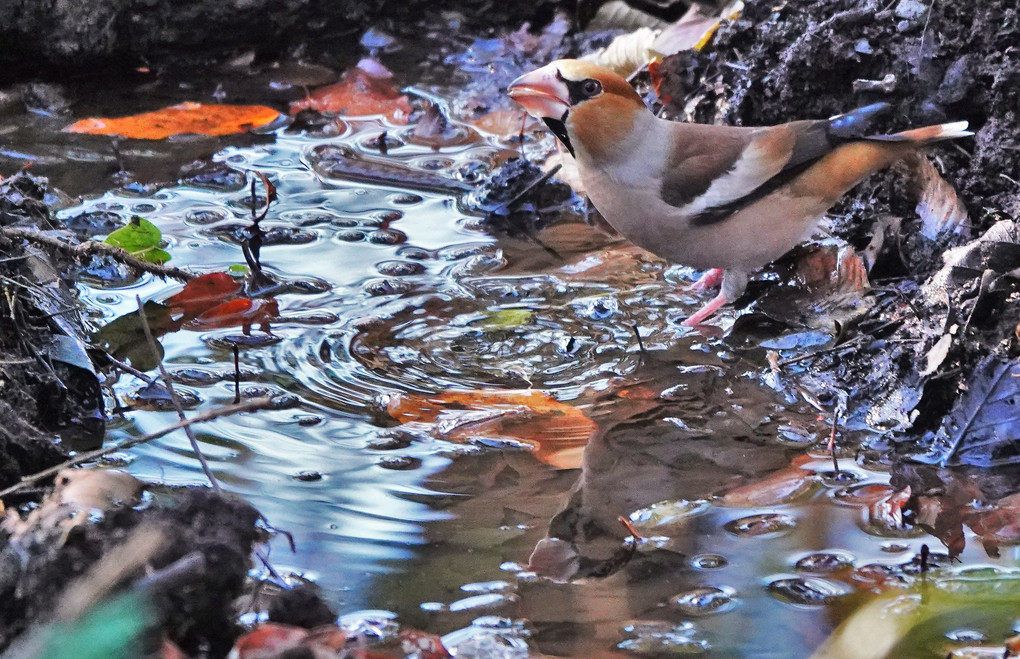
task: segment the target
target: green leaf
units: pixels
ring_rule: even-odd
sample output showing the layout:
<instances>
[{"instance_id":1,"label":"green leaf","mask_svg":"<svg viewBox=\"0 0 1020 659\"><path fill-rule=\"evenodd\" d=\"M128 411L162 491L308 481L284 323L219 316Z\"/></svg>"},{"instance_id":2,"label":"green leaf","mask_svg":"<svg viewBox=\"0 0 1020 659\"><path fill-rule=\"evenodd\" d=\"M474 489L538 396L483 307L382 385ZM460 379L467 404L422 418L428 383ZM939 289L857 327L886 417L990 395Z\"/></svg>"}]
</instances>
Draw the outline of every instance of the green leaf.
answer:
<instances>
[{"instance_id":1,"label":"green leaf","mask_svg":"<svg viewBox=\"0 0 1020 659\"><path fill-rule=\"evenodd\" d=\"M147 596L138 592L132 592L100 604L77 620L69 623L52 625L49 630L50 636L39 656L48 659L129 659L144 655L142 639L144 632L157 622L155 612Z\"/></svg>"},{"instance_id":2,"label":"green leaf","mask_svg":"<svg viewBox=\"0 0 1020 659\"><path fill-rule=\"evenodd\" d=\"M113 246L121 248L142 260L158 264L164 263L170 260L170 255L158 247L162 239L161 231L152 223L139 216L134 216L127 225L109 234L104 242Z\"/></svg>"},{"instance_id":3,"label":"green leaf","mask_svg":"<svg viewBox=\"0 0 1020 659\"><path fill-rule=\"evenodd\" d=\"M530 322L534 314L530 310L522 309L504 309L490 313L481 323L484 328L489 329L509 329L519 327Z\"/></svg>"},{"instance_id":4,"label":"green leaf","mask_svg":"<svg viewBox=\"0 0 1020 659\"><path fill-rule=\"evenodd\" d=\"M227 268L227 272L233 277L241 277L245 276L250 272L250 268L244 264L232 264Z\"/></svg>"}]
</instances>

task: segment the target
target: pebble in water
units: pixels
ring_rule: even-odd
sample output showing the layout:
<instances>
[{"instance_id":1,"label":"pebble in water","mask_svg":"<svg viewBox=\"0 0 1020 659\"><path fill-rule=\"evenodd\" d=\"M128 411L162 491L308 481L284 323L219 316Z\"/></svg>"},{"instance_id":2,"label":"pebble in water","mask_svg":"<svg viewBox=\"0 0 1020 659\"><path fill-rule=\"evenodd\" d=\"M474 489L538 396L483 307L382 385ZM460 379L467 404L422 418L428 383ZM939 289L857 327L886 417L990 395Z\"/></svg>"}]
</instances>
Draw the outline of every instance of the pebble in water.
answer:
<instances>
[{"instance_id":1,"label":"pebble in water","mask_svg":"<svg viewBox=\"0 0 1020 659\"><path fill-rule=\"evenodd\" d=\"M979 630L967 628L961 628L947 631L944 636L950 640L959 642L976 643L984 642L987 638L985 634Z\"/></svg>"},{"instance_id":2,"label":"pebble in water","mask_svg":"<svg viewBox=\"0 0 1020 659\"><path fill-rule=\"evenodd\" d=\"M728 565L729 561L723 556L715 554L703 554L694 557L691 561L692 566L699 569L717 569L722 568Z\"/></svg>"},{"instance_id":3,"label":"pebble in water","mask_svg":"<svg viewBox=\"0 0 1020 659\"><path fill-rule=\"evenodd\" d=\"M732 610L736 605L735 591L731 588L706 586L690 590L672 597L669 601L670 605L678 609L687 616L700 616Z\"/></svg>"},{"instance_id":4,"label":"pebble in water","mask_svg":"<svg viewBox=\"0 0 1020 659\"><path fill-rule=\"evenodd\" d=\"M381 274L389 276L411 276L421 274L425 272L425 268L421 263L390 260L381 262L376 264L376 268Z\"/></svg>"},{"instance_id":5,"label":"pebble in water","mask_svg":"<svg viewBox=\"0 0 1020 659\"><path fill-rule=\"evenodd\" d=\"M526 640L514 630L495 629L490 627L473 624L467 627L450 633L442 637L443 646L454 656L460 659L527 659L530 655L529 647Z\"/></svg>"},{"instance_id":6,"label":"pebble in water","mask_svg":"<svg viewBox=\"0 0 1020 659\"><path fill-rule=\"evenodd\" d=\"M852 588L840 582L812 577L795 577L774 580L767 586L767 590L774 596L789 603L803 605L826 605L852 592Z\"/></svg>"},{"instance_id":7,"label":"pebble in water","mask_svg":"<svg viewBox=\"0 0 1020 659\"><path fill-rule=\"evenodd\" d=\"M393 470L411 470L419 468L422 463L421 459L409 456L391 456L381 459L378 463L380 467Z\"/></svg>"},{"instance_id":8,"label":"pebble in water","mask_svg":"<svg viewBox=\"0 0 1020 659\"><path fill-rule=\"evenodd\" d=\"M849 554L838 552L816 552L800 558L795 564L795 569L805 572L822 573L830 573L839 571L853 566L854 558Z\"/></svg>"},{"instance_id":9,"label":"pebble in water","mask_svg":"<svg viewBox=\"0 0 1020 659\"><path fill-rule=\"evenodd\" d=\"M697 631L692 623L688 622L675 625L664 621L641 621L625 625L622 632L629 637L616 645L618 649L639 655L661 657L696 655L705 653L710 647L707 641L697 637Z\"/></svg>"},{"instance_id":10,"label":"pebble in water","mask_svg":"<svg viewBox=\"0 0 1020 659\"><path fill-rule=\"evenodd\" d=\"M351 638L363 638L369 641L383 641L396 638L399 628L395 613L383 610L362 610L340 616L338 620L339 627Z\"/></svg>"},{"instance_id":11,"label":"pebble in water","mask_svg":"<svg viewBox=\"0 0 1020 659\"><path fill-rule=\"evenodd\" d=\"M497 608L510 603L516 602L518 598L515 594L492 593L486 593L465 598L455 601L449 605L449 611L453 612L476 611Z\"/></svg>"},{"instance_id":12,"label":"pebble in water","mask_svg":"<svg viewBox=\"0 0 1020 659\"><path fill-rule=\"evenodd\" d=\"M723 528L735 535L745 537L754 537L789 532L796 526L796 519L789 515L777 513L765 513L745 517L726 523Z\"/></svg>"}]
</instances>

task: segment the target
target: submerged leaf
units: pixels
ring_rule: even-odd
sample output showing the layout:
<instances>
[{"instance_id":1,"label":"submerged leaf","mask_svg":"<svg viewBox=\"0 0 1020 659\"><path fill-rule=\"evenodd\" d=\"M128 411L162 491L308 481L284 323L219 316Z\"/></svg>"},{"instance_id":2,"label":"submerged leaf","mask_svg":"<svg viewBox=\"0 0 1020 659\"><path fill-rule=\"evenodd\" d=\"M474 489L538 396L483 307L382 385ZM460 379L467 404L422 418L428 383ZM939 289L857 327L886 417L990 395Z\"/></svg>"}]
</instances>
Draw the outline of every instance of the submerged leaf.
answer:
<instances>
[{"instance_id":1,"label":"submerged leaf","mask_svg":"<svg viewBox=\"0 0 1020 659\"><path fill-rule=\"evenodd\" d=\"M512 329L529 323L534 315L532 311L525 309L503 309L489 313L488 316L481 321L481 325L487 329Z\"/></svg>"},{"instance_id":2,"label":"submerged leaf","mask_svg":"<svg viewBox=\"0 0 1020 659\"><path fill-rule=\"evenodd\" d=\"M544 392L532 390L450 390L436 395L406 394L390 396L387 402L387 413L400 422L429 424L432 435L452 441L499 439L521 442L531 447L539 460L559 468L577 468L582 450L597 429L597 425L580 410L556 400Z\"/></svg>"},{"instance_id":3,"label":"submerged leaf","mask_svg":"<svg viewBox=\"0 0 1020 659\"><path fill-rule=\"evenodd\" d=\"M121 118L87 118L65 127L66 132L106 135L117 135L128 138L157 140L180 134L198 134L217 136L239 133L270 123L279 117L279 113L271 108L263 106L244 106L209 104L187 102L154 111Z\"/></svg>"}]
</instances>

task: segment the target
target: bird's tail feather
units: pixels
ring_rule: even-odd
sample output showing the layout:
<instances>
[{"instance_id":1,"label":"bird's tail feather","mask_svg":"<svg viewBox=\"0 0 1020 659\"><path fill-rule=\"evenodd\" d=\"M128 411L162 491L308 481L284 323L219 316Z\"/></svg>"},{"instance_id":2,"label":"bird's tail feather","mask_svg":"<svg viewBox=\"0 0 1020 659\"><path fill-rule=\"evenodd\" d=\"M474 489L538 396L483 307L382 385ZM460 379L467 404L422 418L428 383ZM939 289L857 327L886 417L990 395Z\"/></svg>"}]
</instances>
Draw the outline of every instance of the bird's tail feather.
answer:
<instances>
[{"instance_id":1,"label":"bird's tail feather","mask_svg":"<svg viewBox=\"0 0 1020 659\"><path fill-rule=\"evenodd\" d=\"M885 135L874 135L867 138L869 140L893 142L930 143L945 140L971 136L974 132L968 131L968 121L958 121L913 129L897 133Z\"/></svg>"}]
</instances>

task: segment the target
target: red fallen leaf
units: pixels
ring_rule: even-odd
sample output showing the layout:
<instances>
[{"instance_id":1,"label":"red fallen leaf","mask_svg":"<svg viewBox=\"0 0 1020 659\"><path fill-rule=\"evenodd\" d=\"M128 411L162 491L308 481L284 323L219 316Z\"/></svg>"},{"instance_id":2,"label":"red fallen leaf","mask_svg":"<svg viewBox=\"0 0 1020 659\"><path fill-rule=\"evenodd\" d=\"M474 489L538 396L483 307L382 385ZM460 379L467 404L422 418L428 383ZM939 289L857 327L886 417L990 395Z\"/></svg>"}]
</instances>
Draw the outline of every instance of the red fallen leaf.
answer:
<instances>
[{"instance_id":1,"label":"red fallen leaf","mask_svg":"<svg viewBox=\"0 0 1020 659\"><path fill-rule=\"evenodd\" d=\"M262 126L275 120L280 115L277 111L265 106L244 106L209 104L187 102L154 111L121 118L87 118L65 127L65 132L105 135L118 135L128 138L157 140L180 134L199 134L218 136L244 132L252 128Z\"/></svg>"},{"instance_id":2,"label":"red fallen leaf","mask_svg":"<svg viewBox=\"0 0 1020 659\"><path fill-rule=\"evenodd\" d=\"M241 290L243 286L227 273L217 272L202 275L188 282L182 290L166 300L167 304L175 310L180 310L186 317L192 317L235 297Z\"/></svg>"},{"instance_id":3,"label":"red fallen leaf","mask_svg":"<svg viewBox=\"0 0 1020 659\"><path fill-rule=\"evenodd\" d=\"M532 445L536 458L557 468L577 468L582 450L599 426L578 409L556 400L544 392L533 390L450 390L437 395L405 394L391 396L387 404L387 413L402 423L415 422L432 424L435 435L451 441L466 441L475 437L502 437Z\"/></svg>"},{"instance_id":4,"label":"red fallen leaf","mask_svg":"<svg viewBox=\"0 0 1020 659\"><path fill-rule=\"evenodd\" d=\"M281 659L292 656L310 657L314 659L335 659L347 640L346 634L334 625L325 625L310 630L289 625L274 623L266 623L237 640L227 659ZM356 651L352 656L361 657ZM365 659L370 659L368 654Z\"/></svg>"},{"instance_id":5,"label":"red fallen leaf","mask_svg":"<svg viewBox=\"0 0 1020 659\"><path fill-rule=\"evenodd\" d=\"M725 494L720 501L721 505L749 508L778 505L788 503L804 496L810 492L818 482L818 476L813 472L795 467L780 470L763 479L737 488Z\"/></svg>"},{"instance_id":6,"label":"red fallen leaf","mask_svg":"<svg viewBox=\"0 0 1020 659\"><path fill-rule=\"evenodd\" d=\"M178 646L168 639L164 638L161 647L157 656L160 659L188 659L188 657Z\"/></svg>"},{"instance_id":7,"label":"red fallen leaf","mask_svg":"<svg viewBox=\"0 0 1020 659\"><path fill-rule=\"evenodd\" d=\"M384 114L393 122L399 124L407 124L412 110L407 96L402 94L392 82L393 74L378 62L367 58L360 61L356 67L344 73L339 82L313 91L307 98L290 104L290 111L292 115L304 109L309 109L349 116Z\"/></svg>"},{"instance_id":8,"label":"red fallen leaf","mask_svg":"<svg viewBox=\"0 0 1020 659\"><path fill-rule=\"evenodd\" d=\"M440 638L435 635L411 629L407 629L400 633L402 649L405 653L411 654L422 659L448 659L452 657L448 650L444 647Z\"/></svg>"},{"instance_id":9,"label":"red fallen leaf","mask_svg":"<svg viewBox=\"0 0 1020 659\"><path fill-rule=\"evenodd\" d=\"M306 629L294 626L275 623L265 623L237 640L227 659L271 659L278 656L282 652L299 646L301 641L307 637L310 632Z\"/></svg>"},{"instance_id":10,"label":"red fallen leaf","mask_svg":"<svg viewBox=\"0 0 1020 659\"><path fill-rule=\"evenodd\" d=\"M188 323L191 328L198 329L209 329L229 327L239 325L248 326L269 321L279 316L278 304L275 300L239 298L222 303L204 312Z\"/></svg>"}]
</instances>

